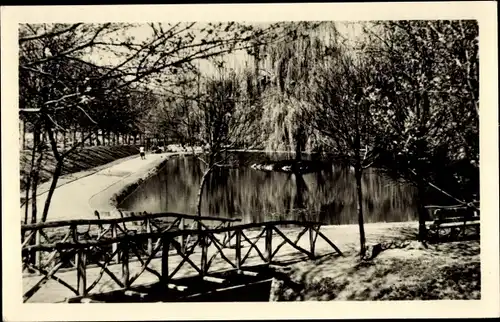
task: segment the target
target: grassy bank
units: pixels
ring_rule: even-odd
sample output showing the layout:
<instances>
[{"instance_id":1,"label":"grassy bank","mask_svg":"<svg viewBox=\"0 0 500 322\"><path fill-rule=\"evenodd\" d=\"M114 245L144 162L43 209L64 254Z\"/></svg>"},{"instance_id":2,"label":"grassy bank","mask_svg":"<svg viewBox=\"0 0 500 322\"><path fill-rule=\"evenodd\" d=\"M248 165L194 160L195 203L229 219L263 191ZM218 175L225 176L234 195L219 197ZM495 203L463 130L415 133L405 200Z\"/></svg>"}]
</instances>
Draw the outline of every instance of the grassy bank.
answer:
<instances>
[{"instance_id":1,"label":"grassy bank","mask_svg":"<svg viewBox=\"0 0 500 322\"><path fill-rule=\"evenodd\" d=\"M62 172L62 176L88 170L111 162L129 156L138 154L138 148L134 146L95 146L91 147L85 147L76 151L67 157ZM44 183L50 180L56 165L56 162L52 153L47 152L43 159L40 174L40 183ZM20 185L21 191L24 191L26 187L26 181L29 174L31 162L31 155L30 151L22 151L20 155Z\"/></svg>"},{"instance_id":2,"label":"grassy bank","mask_svg":"<svg viewBox=\"0 0 500 322\"><path fill-rule=\"evenodd\" d=\"M396 242L379 240L378 242L388 247L371 260L361 261L352 250L343 257L325 257L314 261L302 262L290 266L290 270L274 281L271 298L275 301L318 301L341 300L395 300L480 299L480 247L479 240L466 240L430 245L426 248L408 235L406 230Z\"/></svg>"}]
</instances>

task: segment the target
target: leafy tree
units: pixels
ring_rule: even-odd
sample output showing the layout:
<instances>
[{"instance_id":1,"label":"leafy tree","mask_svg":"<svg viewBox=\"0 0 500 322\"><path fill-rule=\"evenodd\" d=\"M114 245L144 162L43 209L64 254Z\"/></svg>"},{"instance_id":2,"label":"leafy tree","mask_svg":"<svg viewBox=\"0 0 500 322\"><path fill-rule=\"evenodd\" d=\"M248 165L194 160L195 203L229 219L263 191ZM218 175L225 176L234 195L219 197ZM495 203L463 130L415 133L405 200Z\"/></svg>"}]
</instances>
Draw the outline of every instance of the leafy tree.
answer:
<instances>
[{"instance_id":1,"label":"leafy tree","mask_svg":"<svg viewBox=\"0 0 500 322\"><path fill-rule=\"evenodd\" d=\"M322 61L325 54L329 49L322 38L333 37L336 32L335 28L331 23L321 22L282 22L277 25L276 33L280 35L272 44L263 47L254 55L260 70L254 74L259 79L258 83L262 92L263 112L262 122L265 129L270 129L267 134L267 146L271 149L280 149L283 145L292 147L298 160L302 157L300 152L305 150L307 144L311 145L313 129L303 122L302 107L310 87L314 66ZM261 68L268 73L260 72Z\"/></svg>"},{"instance_id":2,"label":"leafy tree","mask_svg":"<svg viewBox=\"0 0 500 322\"><path fill-rule=\"evenodd\" d=\"M424 207L427 187L432 187L458 202L465 204L474 200L474 196L455 187L464 187L464 182L478 176L479 155L478 144L479 135L478 126L478 54L477 43L478 29L476 21L386 21L375 23L365 28L368 44L363 50L370 61L372 85L367 92L372 107L376 109L375 118L379 131L378 139L383 147L384 160L380 163L394 175L406 179L415 184L418 192L419 236L420 240L425 240L425 220L427 213ZM479 185L475 182L468 185L477 195ZM467 166L455 167L460 163Z\"/></svg>"},{"instance_id":3,"label":"leafy tree","mask_svg":"<svg viewBox=\"0 0 500 322\"><path fill-rule=\"evenodd\" d=\"M364 227L362 178L363 170L373 164L370 157L375 147L375 142L373 138L373 133L371 113L364 92L368 85L365 62L357 57L345 47L339 46L329 56L315 66L315 85L311 86L308 97L309 103L308 108L303 110L307 121L322 135L327 139L330 150L340 156L344 156L354 168L357 198L357 212L360 237L360 256L364 257L366 250L366 243Z\"/></svg>"},{"instance_id":4,"label":"leafy tree","mask_svg":"<svg viewBox=\"0 0 500 322\"><path fill-rule=\"evenodd\" d=\"M219 74L207 79L204 85L204 92L199 102L197 118L200 138L199 139L204 145L206 150L205 157L197 157L205 164L205 169L200 186L197 199L197 214L201 216L201 200L206 179L215 168L228 167L232 166L228 161L229 156L227 151L241 146L241 143L249 140L249 138L259 135L255 120L258 113L256 106L248 104L248 102L241 93L243 84L241 75L234 72L221 71Z\"/></svg>"}]
</instances>

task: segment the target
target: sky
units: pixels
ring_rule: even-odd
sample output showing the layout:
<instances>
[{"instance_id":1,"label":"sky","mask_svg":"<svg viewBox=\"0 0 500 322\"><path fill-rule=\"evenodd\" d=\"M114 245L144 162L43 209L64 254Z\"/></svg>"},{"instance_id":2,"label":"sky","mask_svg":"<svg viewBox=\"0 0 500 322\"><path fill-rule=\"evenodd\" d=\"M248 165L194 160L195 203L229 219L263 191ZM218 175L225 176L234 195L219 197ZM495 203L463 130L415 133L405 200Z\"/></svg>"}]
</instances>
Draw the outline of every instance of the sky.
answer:
<instances>
[{"instance_id":1,"label":"sky","mask_svg":"<svg viewBox=\"0 0 500 322\"><path fill-rule=\"evenodd\" d=\"M153 30L149 24L143 23L135 24L128 28L111 34L104 37L103 40L107 41L112 40L116 42L124 41L128 38L133 40L134 43L140 43L146 41L153 36ZM253 66L252 57L247 54L243 49L232 53L217 57L218 61L223 60L227 69L242 70L246 65ZM124 57L120 57L103 49L85 53L85 55L81 58L97 65L101 65L115 66L123 61ZM355 22L335 22L335 27L340 34L350 42L358 39L361 33L360 24ZM193 63L198 66L203 74L207 76L215 74L217 69L211 60L198 60ZM201 38L200 29L206 27L206 23L198 23L189 31L192 31L197 40ZM163 24L166 31L172 23L172 22ZM259 23L254 24L263 27L269 24ZM161 87L154 85L153 88L161 89ZM161 77L169 77L164 75L158 75Z\"/></svg>"},{"instance_id":2,"label":"sky","mask_svg":"<svg viewBox=\"0 0 500 322\"><path fill-rule=\"evenodd\" d=\"M148 24L139 24L129 29L128 28L126 33L122 35L118 35L115 39L119 40L129 36L139 43L146 40L154 34L151 28ZM251 63L249 55L243 51L239 51L232 54L227 54L220 58L224 60L227 67L237 69L244 66L246 62L250 64ZM349 40L353 40L358 39L361 32L360 25L356 23L342 22L336 22L335 25L340 34ZM120 60L103 52L96 52L85 57L85 59L99 65L108 63L111 64L115 64ZM199 64L204 73L210 74L216 71L216 69L211 63L204 61ZM193 27L194 32L205 26L200 23Z\"/></svg>"}]
</instances>

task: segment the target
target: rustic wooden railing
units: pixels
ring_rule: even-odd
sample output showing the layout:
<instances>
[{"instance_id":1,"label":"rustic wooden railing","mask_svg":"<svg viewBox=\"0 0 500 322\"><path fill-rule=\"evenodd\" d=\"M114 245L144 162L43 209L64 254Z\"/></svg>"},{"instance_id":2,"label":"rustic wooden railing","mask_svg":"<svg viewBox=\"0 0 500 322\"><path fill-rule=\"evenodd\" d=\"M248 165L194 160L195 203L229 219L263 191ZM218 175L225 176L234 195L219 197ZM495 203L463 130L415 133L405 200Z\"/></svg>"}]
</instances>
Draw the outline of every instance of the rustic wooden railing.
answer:
<instances>
[{"instance_id":1,"label":"rustic wooden railing","mask_svg":"<svg viewBox=\"0 0 500 322\"><path fill-rule=\"evenodd\" d=\"M23 301L27 301L37 293L48 280L53 280L64 286L77 296L86 296L99 284L105 273L118 289L129 289L145 271L157 277L159 282L166 287L172 287L172 280L178 277L181 268L188 263L188 274L198 275L207 280L215 281L210 275L211 267L214 272L223 269L233 269L240 271L248 261L253 250L256 254L253 259L265 264L270 264L285 244L309 258L316 258L316 238L320 237L338 253L342 255L341 251L320 231L321 223L292 221L277 221L275 222L257 223L228 226L220 228L210 228L203 224L205 228L201 230L197 229L159 230L152 232L140 232L133 234L126 233L106 238L68 241L66 237L56 242L36 245L23 244L23 252L32 253L46 252L61 255L52 257L53 264L50 269L43 269L27 265L44 276L25 291ZM75 258L76 274L66 274L66 280L55 275L69 258ZM109 269L116 254L120 254L121 276ZM281 226L299 226L299 232L293 241L290 237L291 231L283 232ZM89 255L95 255L96 251L101 254L94 258L95 266L93 274L88 273L90 268L88 261ZM309 232L309 247L299 246L299 240ZM198 236L189 244L181 244L188 236ZM135 273L132 277L130 266L135 256ZM141 250L144 243L151 245L146 254ZM273 243L273 237L282 240L279 244ZM217 257L219 265L213 265ZM264 238L263 244L258 242ZM248 246L247 252L242 251Z\"/></svg>"},{"instance_id":2,"label":"rustic wooden railing","mask_svg":"<svg viewBox=\"0 0 500 322\"><path fill-rule=\"evenodd\" d=\"M101 219L99 213L95 210L96 219L87 219L49 222L25 225L21 226L23 257L23 272L39 272L39 268L50 268L56 256L67 256L53 251L49 255L43 252L27 251L25 245L40 245L71 241L75 243L82 241L100 240L118 237L122 235L133 235L139 233L151 233L190 229L203 229L227 227L242 220L238 218L229 218L191 215L172 213L159 213L149 214L145 212L120 212L123 217ZM108 246L114 254L113 261L118 263L120 259L117 242ZM183 249L193 242L191 235L184 235L180 237L180 242ZM147 240L140 251L146 254L151 254L153 246L152 240ZM61 269L78 267L76 261L69 259ZM87 262L92 262L94 258L88 258Z\"/></svg>"}]
</instances>

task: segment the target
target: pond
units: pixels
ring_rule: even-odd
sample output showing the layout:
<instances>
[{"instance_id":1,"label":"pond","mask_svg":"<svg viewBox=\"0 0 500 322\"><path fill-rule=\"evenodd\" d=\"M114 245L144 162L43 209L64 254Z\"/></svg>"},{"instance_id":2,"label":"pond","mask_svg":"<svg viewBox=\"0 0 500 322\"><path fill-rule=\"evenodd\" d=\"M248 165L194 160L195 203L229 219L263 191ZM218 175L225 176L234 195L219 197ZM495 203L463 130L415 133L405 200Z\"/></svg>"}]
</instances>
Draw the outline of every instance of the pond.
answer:
<instances>
[{"instance_id":1,"label":"pond","mask_svg":"<svg viewBox=\"0 0 500 322\"><path fill-rule=\"evenodd\" d=\"M351 168L333 163L319 172L300 175L280 172L267 172L253 169L249 166L255 162L284 160L290 157L285 153L268 153L246 152L235 155L241 166L231 169L219 169L211 174L207 181L202 199L202 214L206 215L242 218L243 223L290 219L319 221L329 224L357 224L356 205L356 190L354 174ZM196 213L196 197L205 166L193 156L178 156L170 159L157 175L147 180L136 190L120 203L119 208L130 211ZM371 169L367 169L362 179L364 213L365 223L384 222L400 222L417 220L416 206L413 201L415 192L411 186L395 182Z\"/></svg>"}]
</instances>

